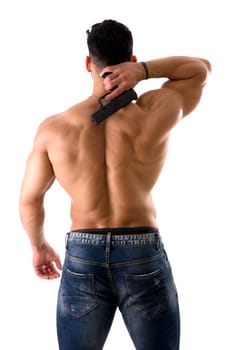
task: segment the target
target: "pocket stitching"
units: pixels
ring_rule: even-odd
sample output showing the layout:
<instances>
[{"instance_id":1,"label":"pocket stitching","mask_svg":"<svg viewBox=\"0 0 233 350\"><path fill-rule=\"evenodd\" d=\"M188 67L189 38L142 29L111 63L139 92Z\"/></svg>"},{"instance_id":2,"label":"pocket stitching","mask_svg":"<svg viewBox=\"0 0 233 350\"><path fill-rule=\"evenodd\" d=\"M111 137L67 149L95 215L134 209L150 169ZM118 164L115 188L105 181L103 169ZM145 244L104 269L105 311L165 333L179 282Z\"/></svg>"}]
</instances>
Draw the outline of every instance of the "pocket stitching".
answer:
<instances>
[{"instance_id":1,"label":"pocket stitching","mask_svg":"<svg viewBox=\"0 0 233 350\"><path fill-rule=\"evenodd\" d=\"M168 304L168 299L167 295L162 295L164 296L157 297L153 297L152 300L158 300L160 297L160 302L158 310L150 315L142 309L144 308L133 305L133 301L131 304L129 299L127 306L130 307L145 318L150 320L156 317L160 314L167 308ZM132 298L133 296L132 288L130 288L130 284L129 286L130 281L136 281L148 279L152 277L156 277L164 271L163 267L162 267L158 269L157 270L150 273L137 275L133 274L125 274L125 276L129 298ZM145 296L143 299L139 299L138 301L142 302L145 300Z\"/></svg>"},{"instance_id":2,"label":"pocket stitching","mask_svg":"<svg viewBox=\"0 0 233 350\"><path fill-rule=\"evenodd\" d=\"M90 287L91 292L93 293L92 297L91 302L92 305L85 309L84 311L77 313L72 312L70 307L67 306L68 303L64 301L64 298L70 296L64 294L64 287L61 289L63 289L62 296L62 303L65 310L67 312L72 316L78 319L85 315L86 314L94 310L99 304L98 298L97 297L95 293L94 278L94 274L80 274L73 272L66 267L64 265L64 272L73 277L74 278L81 279L85 279L89 281L91 283ZM84 299L88 300L88 297L80 297L79 295L79 298L84 300ZM71 297L71 298L76 296L74 295L69 297Z\"/></svg>"}]
</instances>

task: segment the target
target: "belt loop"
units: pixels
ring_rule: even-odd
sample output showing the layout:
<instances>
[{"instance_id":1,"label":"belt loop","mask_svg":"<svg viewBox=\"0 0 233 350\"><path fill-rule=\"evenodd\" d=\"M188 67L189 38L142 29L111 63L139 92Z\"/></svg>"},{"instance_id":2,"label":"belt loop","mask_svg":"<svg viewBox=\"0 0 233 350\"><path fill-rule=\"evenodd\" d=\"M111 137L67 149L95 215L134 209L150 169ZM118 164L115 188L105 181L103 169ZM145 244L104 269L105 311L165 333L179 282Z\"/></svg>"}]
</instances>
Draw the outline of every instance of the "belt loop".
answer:
<instances>
[{"instance_id":1,"label":"belt loop","mask_svg":"<svg viewBox=\"0 0 233 350\"><path fill-rule=\"evenodd\" d=\"M107 233L106 242L106 251L109 252L110 251L111 241L111 232L109 232Z\"/></svg>"},{"instance_id":2,"label":"belt loop","mask_svg":"<svg viewBox=\"0 0 233 350\"><path fill-rule=\"evenodd\" d=\"M156 240L156 246L157 250L160 250L161 246L161 238L159 233L155 234L157 239Z\"/></svg>"},{"instance_id":3,"label":"belt loop","mask_svg":"<svg viewBox=\"0 0 233 350\"><path fill-rule=\"evenodd\" d=\"M106 262L107 266L109 266L110 260L110 255L111 241L111 237L112 233L110 232L107 233L106 242L106 249L105 254Z\"/></svg>"},{"instance_id":4,"label":"belt loop","mask_svg":"<svg viewBox=\"0 0 233 350\"><path fill-rule=\"evenodd\" d=\"M65 249L69 248L68 247L68 237L69 233L66 233L65 238Z\"/></svg>"}]
</instances>

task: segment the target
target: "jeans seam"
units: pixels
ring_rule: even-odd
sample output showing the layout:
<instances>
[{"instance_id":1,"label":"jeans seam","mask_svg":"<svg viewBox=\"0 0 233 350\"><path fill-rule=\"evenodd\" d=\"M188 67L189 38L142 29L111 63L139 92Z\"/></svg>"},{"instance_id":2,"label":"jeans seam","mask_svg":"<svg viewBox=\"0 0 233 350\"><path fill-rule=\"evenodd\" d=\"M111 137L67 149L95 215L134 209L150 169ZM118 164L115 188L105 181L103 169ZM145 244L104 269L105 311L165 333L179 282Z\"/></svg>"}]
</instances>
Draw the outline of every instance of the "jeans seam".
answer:
<instances>
[{"instance_id":1,"label":"jeans seam","mask_svg":"<svg viewBox=\"0 0 233 350\"><path fill-rule=\"evenodd\" d=\"M161 307L159 311L155 312L150 316L148 315L142 310L135 306L131 305L128 302L127 307L130 308L131 308L146 319L151 320L158 317L159 315L167 309L168 303L168 298L167 296L163 296L164 301L162 306Z\"/></svg>"},{"instance_id":2,"label":"jeans seam","mask_svg":"<svg viewBox=\"0 0 233 350\"><path fill-rule=\"evenodd\" d=\"M113 268L115 268L125 266L130 266L140 264L146 264L146 263L154 261L162 257L162 254L160 254L155 256L144 258L145 259L140 259L128 261L116 263L112 263L111 266Z\"/></svg>"},{"instance_id":3,"label":"jeans seam","mask_svg":"<svg viewBox=\"0 0 233 350\"><path fill-rule=\"evenodd\" d=\"M107 270L107 275L108 275L111 286L112 291L115 295L116 296L117 296L117 292L113 279L112 273L109 267Z\"/></svg>"},{"instance_id":4,"label":"jeans seam","mask_svg":"<svg viewBox=\"0 0 233 350\"><path fill-rule=\"evenodd\" d=\"M102 263L91 260L84 259L70 256L71 255L67 255L66 258L68 260L74 262L81 263L87 265L91 265L95 266L106 267L106 263L104 262Z\"/></svg>"},{"instance_id":5,"label":"jeans seam","mask_svg":"<svg viewBox=\"0 0 233 350\"><path fill-rule=\"evenodd\" d=\"M163 255L162 253L153 257L149 257L142 259L133 260L129 261L115 263L111 263L108 265L112 268L115 268L125 266L129 266L133 265L142 264L154 261L164 256ZM106 262L101 263L91 260L84 259L70 256L71 255L67 255L66 258L68 260L74 262L78 262L87 265L91 265L95 266L106 267Z\"/></svg>"},{"instance_id":6,"label":"jeans seam","mask_svg":"<svg viewBox=\"0 0 233 350\"><path fill-rule=\"evenodd\" d=\"M88 309L84 311L79 313L78 315L72 314L68 308L66 306L64 302L64 296L62 296L62 300L63 306L65 311L73 317L77 319L78 319L84 316L84 315L89 313L98 307L99 303L98 297L95 294L95 299L93 301L93 306L88 308Z\"/></svg>"},{"instance_id":7,"label":"jeans seam","mask_svg":"<svg viewBox=\"0 0 233 350\"><path fill-rule=\"evenodd\" d=\"M87 308L85 311L81 312L80 311L78 315L76 314L71 312L64 301L64 299L66 296L64 293L64 288L61 289L61 293L62 303L65 311L73 317L77 319L78 319L89 313L95 309L99 306L99 299L96 293L95 287L94 274L85 274L84 276L83 274L83 278L88 278L88 279L91 283L91 288L93 292L94 297L92 300L93 304L92 306ZM64 267L64 272L66 269L66 273L69 275L73 275L75 277L76 274L79 278L81 277L82 278L82 275L73 273L68 268Z\"/></svg>"},{"instance_id":8,"label":"jeans seam","mask_svg":"<svg viewBox=\"0 0 233 350\"><path fill-rule=\"evenodd\" d=\"M132 308L136 312L142 316L146 319L151 320L159 316L162 312L166 310L168 305L168 296L166 295L162 295L164 296L159 296L164 300L161 303L160 309L153 313L152 315L148 315L142 308L130 304L130 300L128 300L127 305L128 308ZM133 292L129 284L129 278L135 277L133 278L138 279L136 278L141 279L143 275L139 275L125 274L125 280L127 288L128 296L129 298L133 298ZM162 266L157 272L158 273L151 273L155 275L155 276L164 270ZM149 277L150 274L145 274Z\"/></svg>"}]
</instances>

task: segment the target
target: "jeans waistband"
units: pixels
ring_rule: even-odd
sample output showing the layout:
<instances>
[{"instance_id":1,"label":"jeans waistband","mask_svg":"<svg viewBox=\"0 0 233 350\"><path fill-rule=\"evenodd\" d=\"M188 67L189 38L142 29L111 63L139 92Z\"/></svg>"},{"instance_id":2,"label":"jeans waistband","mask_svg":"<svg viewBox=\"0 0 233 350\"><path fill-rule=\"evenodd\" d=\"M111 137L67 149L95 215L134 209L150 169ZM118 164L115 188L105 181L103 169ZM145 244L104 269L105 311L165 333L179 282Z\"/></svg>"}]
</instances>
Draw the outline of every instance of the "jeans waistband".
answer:
<instances>
[{"instance_id":1,"label":"jeans waistband","mask_svg":"<svg viewBox=\"0 0 233 350\"><path fill-rule=\"evenodd\" d=\"M134 246L156 244L159 237L159 231L157 228L149 227L138 227L140 228L132 227L128 228L115 228L93 229L85 229L75 230L67 233L66 238L66 242L72 242L77 244L105 246L109 239L112 246Z\"/></svg>"}]
</instances>

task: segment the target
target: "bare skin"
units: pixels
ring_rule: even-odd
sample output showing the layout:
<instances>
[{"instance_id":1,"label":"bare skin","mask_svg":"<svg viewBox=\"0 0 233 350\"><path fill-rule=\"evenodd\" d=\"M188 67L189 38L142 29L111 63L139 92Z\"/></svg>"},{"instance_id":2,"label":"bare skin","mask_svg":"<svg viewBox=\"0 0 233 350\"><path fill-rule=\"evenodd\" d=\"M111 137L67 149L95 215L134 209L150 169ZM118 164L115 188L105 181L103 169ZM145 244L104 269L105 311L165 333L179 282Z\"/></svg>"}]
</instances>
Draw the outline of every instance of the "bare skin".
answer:
<instances>
[{"instance_id":1,"label":"bare skin","mask_svg":"<svg viewBox=\"0 0 233 350\"><path fill-rule=\"evenodd\" d=\"M150 192L156 183L165 162L170 130L184 117L192 112L199 103L208 73L211 68L207 60L188 57L169 57L146 62L150 78L169 78L161 88L147 92L140 96L136 103L131 103L97 126L91 124L90 117L99 107L97 98L92 96L62 113L48 118L39 126L31 153L28 158L20 196L20 211L22 223L28 235L33 250L33 266L38 277L48 279L59 277L62 266L58 255L46 240L43 229L44 219L44 196L56 179L71 198L71 229L118 227L156 227L156 213ZM133 55L132 61L111 67L107 67L101 71L94 65L90 57L86 59L87 70L92 73L93 83L93 95L101 96L118 84L117 89L107 96L106 102L146 78L144 68ZM113 72L105 80L99 76L107 71Z\"/></svg>"}]
</instances>

